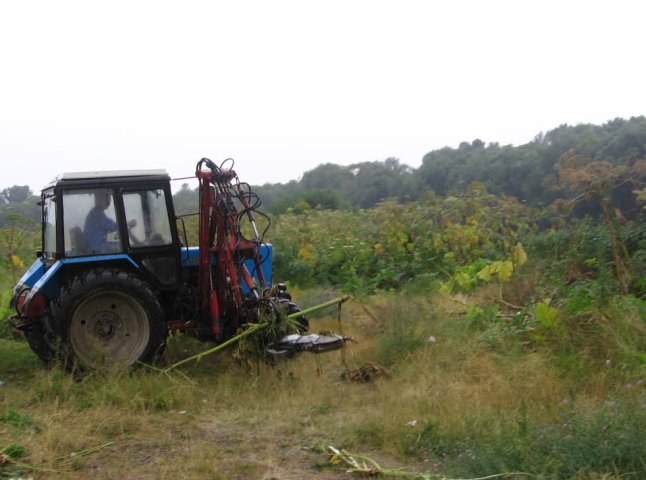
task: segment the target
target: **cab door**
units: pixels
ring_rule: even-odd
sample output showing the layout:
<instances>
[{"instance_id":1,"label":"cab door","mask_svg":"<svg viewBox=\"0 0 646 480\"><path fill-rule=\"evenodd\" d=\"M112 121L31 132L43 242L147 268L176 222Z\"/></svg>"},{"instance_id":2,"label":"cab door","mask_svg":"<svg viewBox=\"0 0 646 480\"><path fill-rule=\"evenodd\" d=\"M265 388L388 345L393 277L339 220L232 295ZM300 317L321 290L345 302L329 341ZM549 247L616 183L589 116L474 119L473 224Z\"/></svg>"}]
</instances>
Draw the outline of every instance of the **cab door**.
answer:
<instances>
[{"instance_id":1,"label":"cab door","mask_svg":"<svg viewBox=\"0 0 646 480\"><path fill-rule=\"evenodd\" d=\"M175 223L170 216L174 214L170 192L166 189L154 186L146 188L129 188L121 191L122 202L124 211L124 227L127 233L124 237L128 252L145 270L152 281L162 290L175 289L181 283L179 250Z\"/></svg>"}]
</instances>

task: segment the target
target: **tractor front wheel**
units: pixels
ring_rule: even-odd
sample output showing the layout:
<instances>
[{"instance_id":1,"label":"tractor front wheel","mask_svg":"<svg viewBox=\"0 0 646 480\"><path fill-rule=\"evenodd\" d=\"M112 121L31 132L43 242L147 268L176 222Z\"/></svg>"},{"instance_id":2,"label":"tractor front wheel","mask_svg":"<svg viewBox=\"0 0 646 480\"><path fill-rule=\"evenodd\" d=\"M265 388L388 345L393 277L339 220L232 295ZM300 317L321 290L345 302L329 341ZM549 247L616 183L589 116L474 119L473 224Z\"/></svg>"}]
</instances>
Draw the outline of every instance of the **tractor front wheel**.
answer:
<instances>
[{"instance_id":1,"label":"tractor front wheel","mask_svg":"<svg viewBox=\"0 0 646 480\"><path fill-rule=\"evenodd\" d=\"M164 349L167 331L165 317L157 297L148 285L132 274L118 270L107 269L87 273L73 279L63 291L54 309L54 316L58 325L63 351L63 359L69 369L77 366L103 369L115 365L132 366L140 362L149 363Z\"/></svg>"}]
</instances>

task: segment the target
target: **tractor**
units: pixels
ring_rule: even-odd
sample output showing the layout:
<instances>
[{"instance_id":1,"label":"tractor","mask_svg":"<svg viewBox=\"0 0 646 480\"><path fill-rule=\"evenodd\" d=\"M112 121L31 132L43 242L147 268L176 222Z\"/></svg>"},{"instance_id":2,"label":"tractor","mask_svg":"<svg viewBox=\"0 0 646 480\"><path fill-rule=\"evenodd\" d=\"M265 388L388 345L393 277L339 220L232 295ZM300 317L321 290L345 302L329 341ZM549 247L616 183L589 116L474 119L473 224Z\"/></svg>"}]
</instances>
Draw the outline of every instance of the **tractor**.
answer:
<instances>
[{"instance_id":1,"label":"tractor","mask_svg":"<svg viewBox=\"0 0 646 480\"><path fill-rule=\"evenodd\" d=\"M169 332L181 331L206 341L224 342L268 315L293 316L301 311L282 282L272 286L272 245L262 241L270 222L268 217L259 211L261 201L248 184L239 181L230 158L219 165L204 157L195 167L199 193L197 246L188 246L184 217L175 215L170 177L165 170L141 170L71 173L61 174L41 192L42 224L42 247L33 263L14 288L10 306L17 311L11 318L12 326L23 333L34 353L47 363L62 361L66 368L100 369L112 365L132 366L153 361L164 349ZM324 351L341 348L343 337L307 335L308 321L306 317L296 315L296 330L278 341L268 341L266 351L274 356L290 356L299 350ZM257 221L258 216L265 218L266 227L260 231Z\"/></svg>"}]
</instances>

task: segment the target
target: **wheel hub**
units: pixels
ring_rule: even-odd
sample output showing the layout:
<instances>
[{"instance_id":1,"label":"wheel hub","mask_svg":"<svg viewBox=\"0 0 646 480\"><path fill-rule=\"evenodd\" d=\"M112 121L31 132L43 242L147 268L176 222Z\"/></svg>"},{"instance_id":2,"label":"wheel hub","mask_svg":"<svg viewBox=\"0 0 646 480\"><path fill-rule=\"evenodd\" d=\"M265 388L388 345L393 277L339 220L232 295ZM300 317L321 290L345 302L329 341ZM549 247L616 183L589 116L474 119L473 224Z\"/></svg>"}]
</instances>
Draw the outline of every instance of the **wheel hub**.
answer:
<instances>
[{"instance_id":1,"label":"wheel hub","mask_svg":"<svg viewBox=\"0 0 646 480\"><path fill-rule=\"evenodd\" d=\"M109 340L114 336L117 330L121 327L121 323L119 315L114 312L106 311L99 311L93 319L93 323L90 328L93 335L102 340Z\"/></svg>"}]
</instances>

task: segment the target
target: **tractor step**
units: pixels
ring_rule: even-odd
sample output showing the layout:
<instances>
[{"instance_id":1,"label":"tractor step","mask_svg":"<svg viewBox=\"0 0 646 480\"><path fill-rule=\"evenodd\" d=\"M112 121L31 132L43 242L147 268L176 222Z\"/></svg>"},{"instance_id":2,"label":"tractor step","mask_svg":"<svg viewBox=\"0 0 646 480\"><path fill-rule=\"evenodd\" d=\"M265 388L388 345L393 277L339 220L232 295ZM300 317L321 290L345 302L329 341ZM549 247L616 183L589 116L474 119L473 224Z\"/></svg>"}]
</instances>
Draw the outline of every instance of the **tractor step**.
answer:
<instances>
[{"instance_id":1,"label":"tractor step","mask_svg":"<svg viewBox=\"0 0 646 480\"><path fill-rule=\"evenodd\" d=\"M295 334L288 335L284 337L279 341L272 344L267 348L267 353L274 356L288 356L298 352L303 352L322 353L337 350L343 347L345 342L350 338L334 334L330 335L322 335L310 333L305 335Z\"/></svg>"}]
</instances>

